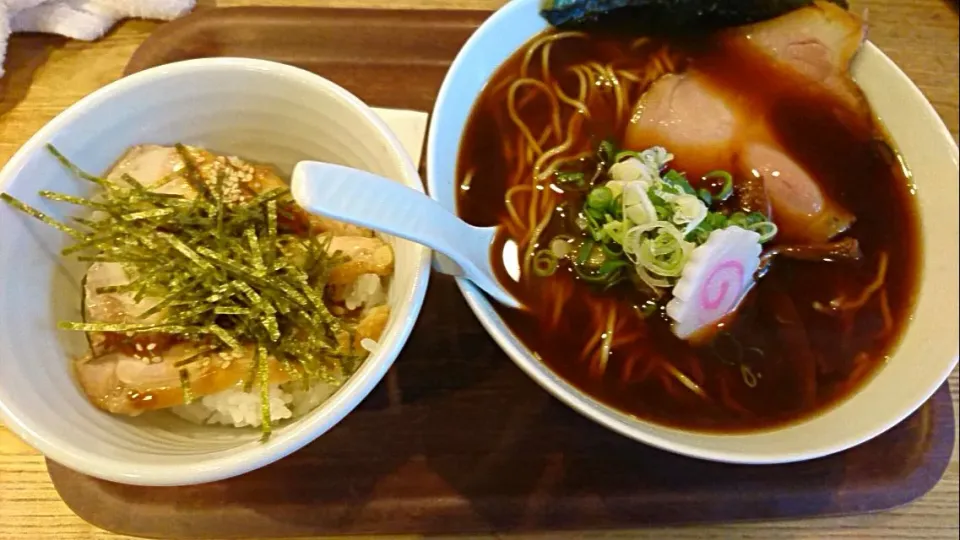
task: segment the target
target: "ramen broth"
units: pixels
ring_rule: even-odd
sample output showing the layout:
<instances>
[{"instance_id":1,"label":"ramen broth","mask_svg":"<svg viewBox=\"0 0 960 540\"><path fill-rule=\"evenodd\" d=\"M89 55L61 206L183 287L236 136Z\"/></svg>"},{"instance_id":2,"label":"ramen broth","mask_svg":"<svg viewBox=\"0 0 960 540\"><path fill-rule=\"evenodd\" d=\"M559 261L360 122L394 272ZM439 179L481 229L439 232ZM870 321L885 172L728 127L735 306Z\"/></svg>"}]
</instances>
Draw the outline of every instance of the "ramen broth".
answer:
<instances>
[{"instance_id":1,"label":"ramen broth","mask_svg":"<svg viewBox=\"0 0 960 540\"><path fill-rule=\"evenodd\" d=\"M531 156L524 156L524 138L507 110L511 83L519 78L529 43L499 68L477 100L462 139L458 164L458 212L466 221L481 226L504 225L492 252L500 281L529 307L524 312L496 306L514 334L556 373L597 400L641 419L685 429L730 432L771 428L818 413L857 390L885 363L910 316L918 275L918 221L907 175L872 116L865 121L836 98L803 85L765 58L709 37L695 40L662 42L627 36L592 34L586 38L553 40L546 72L538 53L527 64L527 78L559 84L566 97L576 98L580 75L574 67L592 62L634 75L624 86L625 106L611 94L591 100L588 119L569 106L560 121L576 135L566 154L587 153L605 139L622 142L637 99L658 75L695 66L718 92L729 97L736 114L764 118L785 152L812 175L823 192L856 216L855 224L841 236L856 238L864 255L857 261L815 262L776 258L728 322L722 323L712 339L695 345L674 336L660 301L655 312L646 314L649 299L628 282L603 291L582 281L567 267L546 278L523 272L516 281L517 265L500 254L522 244L534 221L529 211L535 206L551 214L543 239L564 231L565 213L581 205L580 196L553 189L549 178L538 186L543 195L531 205L528 193L514 200L518 220L511 218L505 203L510 188L535 174ZM516 110L535 138L553 121L551 100L532 83L513 90ZM869 289L885 265L882 288L873 292L861 308L850 314L826 314L813 307L839 297L854 298ZM678 154L669 167L686 173L693 184L704 172ZM592 156L565 165L590 171ZM609 346L603 365L598 364L597 348ZM778 246L777 237L763 249Z\"/></svg>"}]
</instances>

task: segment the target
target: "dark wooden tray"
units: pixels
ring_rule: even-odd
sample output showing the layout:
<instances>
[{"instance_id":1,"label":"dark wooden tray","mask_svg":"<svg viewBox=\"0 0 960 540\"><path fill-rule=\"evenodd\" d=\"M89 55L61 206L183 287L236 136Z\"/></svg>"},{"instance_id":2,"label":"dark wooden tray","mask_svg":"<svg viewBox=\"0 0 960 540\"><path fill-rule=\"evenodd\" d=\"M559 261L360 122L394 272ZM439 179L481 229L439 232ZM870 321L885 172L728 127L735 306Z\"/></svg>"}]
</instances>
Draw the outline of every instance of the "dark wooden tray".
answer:
<instances>
[{"instance_id":1,"label":"dark wooden tray","mask_svg":"<svg viewBox=\"0 0 960 540\"><path fill-rule=\"evenodd\" d=\"M913 500L935 486L949 460L955 434L949 389L944 385L922 409L885 435L840 455L805 463L780 466L748 467L697 461L658 451L605 430L554 400L514 366L482 329L449 279L435 276L416 330L386 381L353 413L319 441L275 464L236 479L193 487L149 488L125 486L92 479L48 461L52 481L67 504L81 517L102 528L131 535L172 538L250 538L352 533L423 533L618 528L855 513L887 509ZM161 28L133 55L127 73L175 60L209 56L247 56L279 60L315 71L345 86L372 105L429 110L450 60L486 13L254 8L203 11Z\"/></svg>"}]
</instances>

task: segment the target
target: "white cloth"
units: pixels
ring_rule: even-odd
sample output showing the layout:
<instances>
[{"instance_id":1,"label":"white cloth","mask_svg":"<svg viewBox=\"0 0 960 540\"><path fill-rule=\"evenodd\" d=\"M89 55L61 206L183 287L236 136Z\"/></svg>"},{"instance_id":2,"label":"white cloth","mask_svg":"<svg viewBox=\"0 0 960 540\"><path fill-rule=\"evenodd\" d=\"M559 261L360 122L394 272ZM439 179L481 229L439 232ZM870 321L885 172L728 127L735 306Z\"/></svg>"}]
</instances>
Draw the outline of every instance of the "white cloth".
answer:
<instances>
[{"instance_id":1,"label":"white cloth","mask_svg":"<svg viewBox=\"0 0 960 540\"><path fill-rule=\"evenodd\" d=\"M3 76L3 63L10 34L14 32L36 32L57 34L78 40L91 41L103 36L118 20L126 18L137 18L171 20L188 13L195 6L195 0L0 0L0 76Z\"/></svg>"}]
</instances>

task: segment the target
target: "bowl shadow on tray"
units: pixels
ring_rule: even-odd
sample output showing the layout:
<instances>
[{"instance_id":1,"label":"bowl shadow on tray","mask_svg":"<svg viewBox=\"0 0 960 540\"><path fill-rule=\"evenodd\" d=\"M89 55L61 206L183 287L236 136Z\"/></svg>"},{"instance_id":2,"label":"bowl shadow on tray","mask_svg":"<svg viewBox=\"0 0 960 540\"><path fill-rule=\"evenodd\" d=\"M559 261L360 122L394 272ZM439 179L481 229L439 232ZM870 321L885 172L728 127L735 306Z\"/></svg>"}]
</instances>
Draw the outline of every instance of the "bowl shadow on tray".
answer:
<instances>
[{"instance_id":1,"label":"bowl shadow on tray","mask_svg":"<svg viewBox=\"0 0 960 540\"><path fill-rule=\"evenodd\" d=\"M54 50L61 48L67 41L65 37L33 34L11 36L8 43L7 56L3 68L5 73L0 80L0 116L12 109L23 100L30 87L36 72L48 59Z\"/></svg>"},{"instance_id":2,"label":"bowl shadow on tray","mask_svg":"<svg viewBox=\"0 0 960 540\"><path fill-rule=\"evenodd\" d=\"M125 500L168 505L173 511L196 512L211 507L256 513L258 523L278 535L322 530L332 532L423 532L508 531L722 521L857 511L843 501L873 487L895 505L921 494L883 494L891 451L905 460L923 459L931 438L903 430L930 430L931 405L882 438L835 457L791 465L750 467L704 462L660 451L605 430L553 399L509 361L478 324L451 281L435 275L424 309L410 340L391 373L355 412L319 440L282 461L232 480L192 487L143 489L106 483L104 489ZM925 491L933 483L920 479L910 483Z\"/></svg>"}]
</instances>

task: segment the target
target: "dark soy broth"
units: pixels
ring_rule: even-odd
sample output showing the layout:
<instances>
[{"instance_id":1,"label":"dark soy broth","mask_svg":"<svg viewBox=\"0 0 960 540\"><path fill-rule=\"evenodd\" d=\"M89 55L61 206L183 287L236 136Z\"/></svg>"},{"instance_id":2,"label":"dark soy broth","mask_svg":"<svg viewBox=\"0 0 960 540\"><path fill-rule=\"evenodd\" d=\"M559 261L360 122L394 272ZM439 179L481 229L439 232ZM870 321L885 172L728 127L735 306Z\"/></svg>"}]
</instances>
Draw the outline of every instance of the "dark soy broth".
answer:
<instances>
[{"instance_id":1,"label":"dark soy broth","mask_svg":"<svg viewBox=\"0 0 960 540\"><path fill-rule=\"evenodd\" d=\"M576 78L568 68L587 61L641 71L648 69L652 50L668 51L678 72L694 65L720 93L730 97L737 114L765 118L781 147L816 179L822 191L856 215L855 225L844 234L858 240L864 256L857 262L808 262L778 258L753 288L730 323L711 342L694 346L674 336L662 309L644 318L637 315L639 300L631 284L621 284L605 292L595 290L566 268L546 278L523 274L517 282L510 278L499 255L504 242L523 242L506 228L493 252L500 280L531 308L525 312L497 308L516 336L556 373L601 402L642 419L686 429L727 432L769 429L818 413L859 389L885 362L910 318L918 278L918 224L910 182L878 123L771 63L769 59L729 44L717 36L636 48L636 36L592 34L588 39L556 40L550 53L550 74L542 74L539 62L531 62L528 76L554 79L570 96L576 94ZM458 162L459 214L474 225L498 225L506 221L505 195L515 171L509 157L517 129L508 115L506 93L510 79L516 79L526 46L500 68L477 101L465 131ZM591 117L577 127L577 145L592 149L607 136L620 142L642 87L629 96L626 117L617 117L612 100L590 106ZM857 295L875 279L882 252L888 260L885 284L855 315L841 317L818 312L812 304ZM608 362L600 373L584 359L613 312L615 330ZM550 122L550 104L545 98L535 96L522 103L517 112L535 133ZM681 154L669 165L695 179L705 172L686 168ZM560 313L553 313L557 295L569 296ZM691 382L703 392L693 392L685 382ZM469 186L461 183L470 172Z\"/></svg>"}]
</instances>

